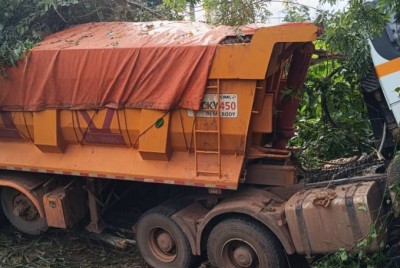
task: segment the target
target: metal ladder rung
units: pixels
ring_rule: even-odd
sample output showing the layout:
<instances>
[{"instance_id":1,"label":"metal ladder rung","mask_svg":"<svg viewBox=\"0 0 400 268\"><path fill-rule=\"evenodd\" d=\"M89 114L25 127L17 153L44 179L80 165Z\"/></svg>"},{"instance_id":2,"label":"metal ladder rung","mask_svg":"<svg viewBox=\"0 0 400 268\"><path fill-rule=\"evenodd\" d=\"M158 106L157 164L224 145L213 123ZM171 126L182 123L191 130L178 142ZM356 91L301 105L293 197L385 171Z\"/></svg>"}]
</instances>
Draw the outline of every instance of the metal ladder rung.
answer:
<instances>
[{"instance_id":1,"label":"metal ladder rung","mask_svg":"<svg viewBox=\"0 0 400 268\"><path fill-rule=\"evenodd\" d=\"M198 129L194 131L197 133L216 133L216 134L220 132L217 130L198 130Z\"/></svg>"},{"instance_id":2,"label":"metal ladder rung","mask_svg":"<svg viewBox=\"0 0 400 268\"><path fill-rule=\"evenodd\" d=\"M211 151L197 150L197 153L206 154L219 154L219 152L217 151Z\"/></svg>"},{"instance_id":3,"label":"metal ladder rung","mask_svg":"<svg viewBox=\"0 0 400 268\"><path fill-rule=\"evenodd\" d=\"M217 85L206 86L207 89L215 89L217 97L218 103L216 109L203 109L198 111L207 112L211 112L216 113L217 123L216 129L214 130L198 129L198 127L195 120L194 131L194 143L195 165L196 177L199 173L204 174L215 175L221 177L221 132L220 127L221 123L220 97L221 94L220 89L220 82L217 78ZM197 150L197 142L196 135L202 133L217 134L217 146L216 150ZM200 154L213 154L217 155L218 159L218 172L216 171L199 170L199 162L198 164L199 159L198 158Z\"/></svg>"},{"instance_id":4,"label":"metal ladder rung","mask_svg":"<svg viewBox=\"0 0 400 268\"><path fill-rule=\"evenodd\" d=\"M214 171L216 172L212 171L206 171L198 170L197 173L207 174L214 175L220 175L220 172Z\"/></svg>"}]
</instances>

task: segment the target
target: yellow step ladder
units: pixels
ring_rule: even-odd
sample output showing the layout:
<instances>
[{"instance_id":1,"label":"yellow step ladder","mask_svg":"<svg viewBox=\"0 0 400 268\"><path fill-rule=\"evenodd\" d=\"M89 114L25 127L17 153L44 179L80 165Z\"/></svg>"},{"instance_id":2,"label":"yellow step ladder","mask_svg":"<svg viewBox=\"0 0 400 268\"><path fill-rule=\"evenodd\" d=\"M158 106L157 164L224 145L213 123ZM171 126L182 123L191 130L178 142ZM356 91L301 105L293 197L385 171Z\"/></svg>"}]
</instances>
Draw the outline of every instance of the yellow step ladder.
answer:
<instances>
[{"instance_id":1,"label":"yellow step ladder","mask_svg":"<svg viewBox=\"0 0 400 268\"><path fill-rule=\"evenodd\" d=\"M194 125L194 142L195 164L196 176L203 175L213 175L221 177L221 135L220 126L221 122L220 99L220 82L218 78L216 86L206 86L206 93L210 89L215 89L216 91L217 104L215 109L202 109L197 112ZM198 112L209 112L216 113L216 119L217 123L216 125L216 129L201 129L197 121L198 116L197 115ZM199 146L198 141L198 135L202 135L200 134L217 135L217 150L199 150L198 147ZM203 170L199 169L199 161L200 155L211 155L209 154L217 155L218 163L218 171L210 170Z\"/></svg>"}]
</instances>

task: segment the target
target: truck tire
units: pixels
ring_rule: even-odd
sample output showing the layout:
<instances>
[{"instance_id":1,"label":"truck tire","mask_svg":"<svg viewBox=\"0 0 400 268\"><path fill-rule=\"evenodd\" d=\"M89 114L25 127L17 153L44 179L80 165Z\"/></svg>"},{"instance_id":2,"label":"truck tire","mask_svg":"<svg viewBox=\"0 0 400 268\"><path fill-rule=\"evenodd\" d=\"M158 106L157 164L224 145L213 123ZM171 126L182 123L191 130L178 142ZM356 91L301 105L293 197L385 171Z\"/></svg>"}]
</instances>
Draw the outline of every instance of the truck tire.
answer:
<instances>
[{"instance_id":1,"label":"truck tire","mask_svg":"<svg viewBox=\"0 0 400 268\"><path fill-rule=\"evenodd\" d=\"M0 207L0 226L2 226L7 223L7 219L6 218L3 210L1 206Z\"/></svg>"},{"instance_id":2,"label":"truck tire","mask_svg":"<svg viewBox=\"0 0 400 268\"><path fill-rule=\"evenodd\" d=\"M142 256L149 265L155 268L172 268L181 267L179 268L191 267L195 264L196 258L192 253L188 240L177 224L170 218L177 210L167 207L161 206L150 210L140 217L138 224L136 237L139 250Z\"/></svg>"},{"instance_id":3,"label":"truck tire","mask_svg":"<svg viewBox=\"0 0 400 268\"><path fill-rule=\"evenodd\" d=\"M277 239L268 229L264 228L256 222L250 220L239 218L235 219L231 218L223 221L215 226L210 233L207 243L207 247L208 257L211 264L216 267L229 267L233 268L237 267L266 268L279 268L287 266L287 260L283 248Z\"/></svg>"},{"instance_id":4,"label":"truck tire","mask_svg":"<svg viewBox=\"0 0 400 268\"><path fill-rule=\"evenodd\" d=\"M5 216L14 227L20 231L27 234L32 235L36 235L45 232L48 228L47 222L45 218L40 216L38 209L35 206L25 195L18 191L10 187L6 187L1 190L1 207L3 211Z\"/></svg>"}]
</instances>

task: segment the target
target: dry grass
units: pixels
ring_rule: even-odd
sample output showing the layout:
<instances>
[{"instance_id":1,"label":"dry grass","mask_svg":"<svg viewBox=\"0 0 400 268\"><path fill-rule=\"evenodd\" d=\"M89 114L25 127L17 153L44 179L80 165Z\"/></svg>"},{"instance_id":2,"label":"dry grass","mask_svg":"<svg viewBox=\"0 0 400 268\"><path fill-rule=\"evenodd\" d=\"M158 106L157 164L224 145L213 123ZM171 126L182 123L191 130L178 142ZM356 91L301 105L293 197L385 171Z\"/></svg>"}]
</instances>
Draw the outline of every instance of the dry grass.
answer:
<instances>
[{"instance_id":1,"label":"dry grass","mask_svg":"<svg viewBox=\"0 0 400 268\"><path fill-rule=\"evenodd\" d=\"M137 267L148 267L141 257L137 247L134 246L125 251L117 250L90 239L88 233L81 231L68 231L52 229L41 235L37 236L29 236L23 235L11 227L4 227L0 229L0 267L99 267L128 267L132 268Z\"/></svg>"}]
</instances>

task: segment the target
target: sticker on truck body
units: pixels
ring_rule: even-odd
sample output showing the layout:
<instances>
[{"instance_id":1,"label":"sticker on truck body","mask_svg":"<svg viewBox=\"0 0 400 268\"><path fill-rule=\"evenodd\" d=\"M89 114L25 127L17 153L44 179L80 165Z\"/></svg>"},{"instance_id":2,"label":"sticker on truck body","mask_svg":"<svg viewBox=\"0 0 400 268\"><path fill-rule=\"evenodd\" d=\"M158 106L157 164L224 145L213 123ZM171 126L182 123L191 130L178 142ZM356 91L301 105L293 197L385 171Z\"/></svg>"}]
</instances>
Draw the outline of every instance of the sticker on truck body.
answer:
<instances>
[{"instance_id":1,"label":"sticker on truck body","mask_svg":"<svg viewBox=\"0 0 400 268\"><path fill-rule=\"evenodd\" d=\"M217 117L217 111L211 111L213 110L217 110L218 105L217 94L205 94L200 106L200 110L196 112L192 110L188 110L188 116L193 117L196 113L196 117ZM238 118L238 113L237 109L238 105L237 94L220 94L220 116L226 118Z\"/></svg>"}]
</instances>

